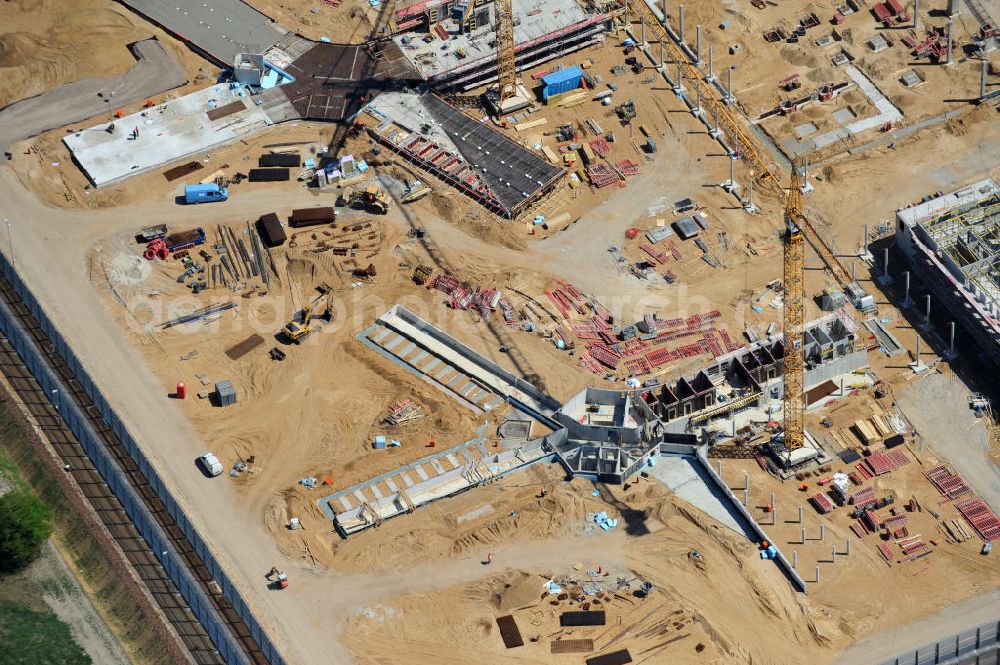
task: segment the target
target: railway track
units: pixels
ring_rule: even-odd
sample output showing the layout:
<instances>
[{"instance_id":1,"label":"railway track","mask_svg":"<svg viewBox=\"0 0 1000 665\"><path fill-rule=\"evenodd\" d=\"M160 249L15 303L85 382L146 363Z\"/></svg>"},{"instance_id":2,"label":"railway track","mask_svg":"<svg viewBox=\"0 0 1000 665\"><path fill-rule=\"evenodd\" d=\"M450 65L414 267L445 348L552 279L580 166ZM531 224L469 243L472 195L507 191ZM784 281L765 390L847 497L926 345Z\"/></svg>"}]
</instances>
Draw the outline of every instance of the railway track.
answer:
<instances>
[{"instance_id":1,"label":"railway track","mask_svg":"<svg viewBox=\"0 0 1000 665\"><path fill-rule=\"evenodd\" d=\"M127 515L123 506L108 486L57 409L50 401L6 337L0 336L0 368L80 488L83 494L121 549L180 638L195 662L201 665L214 665L226 662L217 650L204 626L196 617L169 576ZM250 631L212 577L208 569L114 432L108 426L78 380L8 281L0 275L0 299L9 307L68 391L61 398L71 397L100 437L130 485L140 497L209 599L246 656L246 661L255 665L267 665L269 661Z\"/></svg>"}]
</instances>

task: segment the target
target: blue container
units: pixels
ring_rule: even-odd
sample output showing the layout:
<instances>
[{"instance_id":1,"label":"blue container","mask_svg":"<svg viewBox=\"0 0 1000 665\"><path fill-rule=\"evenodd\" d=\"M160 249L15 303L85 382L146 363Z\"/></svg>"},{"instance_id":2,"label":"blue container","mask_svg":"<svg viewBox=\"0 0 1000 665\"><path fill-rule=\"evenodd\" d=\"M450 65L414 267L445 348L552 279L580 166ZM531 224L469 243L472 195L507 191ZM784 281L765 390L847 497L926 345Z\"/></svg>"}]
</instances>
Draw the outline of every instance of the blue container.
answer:
<instances>
[{"instance_id":1,"label":"blue container","mask_svg":"<svg viewBox=\"0 0 1000 665\"><path fill-rule=\"evenodd\" d=\"M568 92L583 86L583 71L577 66L573 66L547 75L542 78L543 85L542 96L544 100L548 100L550 97Z\"/></svg>"},{"instance_id":2,"label":"blue container","mask_svg":"<svg viewBox=\"0 0 1000 665\"><path fill-rule=\"evenodd\" d=\"M767 549L768 554L771 559L776 558L778 553L776 548L774 545L770 545Z\"/></svg>"}]
</instances>

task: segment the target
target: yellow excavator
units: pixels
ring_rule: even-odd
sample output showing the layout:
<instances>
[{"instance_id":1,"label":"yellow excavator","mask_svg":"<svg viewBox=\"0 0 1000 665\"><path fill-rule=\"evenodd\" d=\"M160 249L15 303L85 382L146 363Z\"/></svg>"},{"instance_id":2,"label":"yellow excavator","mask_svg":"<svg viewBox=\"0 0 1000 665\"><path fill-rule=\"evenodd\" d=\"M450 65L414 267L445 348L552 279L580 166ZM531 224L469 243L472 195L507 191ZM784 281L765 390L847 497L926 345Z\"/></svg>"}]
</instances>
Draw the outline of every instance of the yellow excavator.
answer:
<instances>
[{"instance_id":1,"label":"yellow excavator","mask_svg":"<svg viewBox=\"0 0 1000 665\"><path fill-rule=\"evenodd\" d=\"M361 191L352 191L348 197L348 204L352 206L359 205L371 212L377 214L387 214L390 203L389 197L376 185L372 185Z\"/></svg>"},{"instance_id":2,"label":"yellow excavator","mask_svg":"<svg viewBox=\"0 0 1000 665\"><path fill-rule=\"evenodd\" d=\"M326 290L309 303L286 324L283 329L284 335L288 341L299 344L323 325L318 322L330 322L333 312L330 301L332 297L330 290Z\"/></svg>"}]
</instances>

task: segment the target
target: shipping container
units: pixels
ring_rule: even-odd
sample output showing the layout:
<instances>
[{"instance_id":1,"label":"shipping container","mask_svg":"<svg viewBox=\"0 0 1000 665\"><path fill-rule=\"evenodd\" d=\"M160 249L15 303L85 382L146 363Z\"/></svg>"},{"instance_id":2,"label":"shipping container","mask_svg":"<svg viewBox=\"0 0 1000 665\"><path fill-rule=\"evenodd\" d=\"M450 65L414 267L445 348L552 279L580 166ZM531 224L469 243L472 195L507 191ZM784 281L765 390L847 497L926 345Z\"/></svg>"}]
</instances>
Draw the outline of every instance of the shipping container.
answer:
<instances>
[{"instance_id":1,"label":"shipping container","mask_svg":"<svg viewBox=\"0 0 1000 665\"><path fill-rule=\"evenodd\" d=\"M286 240L286 234L277 215L273 213L268 213L259 218L257 224L259 233L262 240L267 247L274 247L282 245Z\"/></svg>"},{"instance_id":2,"label":"shipping container","mask_svg":"<svg viewBox=\"0 0 1000 665\"><path fill-rule=\"evenodd\" d=\"M543 100L548 100L550 97L568 92L576 89L582 87L584 74L580 67L574 66L547 75L542 78L543 86L542 94Z\"/></svg>"},{"instance_id":3,"label":"shipping container","mask_svg":"<svg viewBox=\"0 0 1000 665\"><path fill-rule=\"evenodd\" d=\"M332 207L315 207L317 208L299 209L293 210L289 218L289 226L294 228L326 224L335 222L335 209Z\"/></svg>"}]
</instances>

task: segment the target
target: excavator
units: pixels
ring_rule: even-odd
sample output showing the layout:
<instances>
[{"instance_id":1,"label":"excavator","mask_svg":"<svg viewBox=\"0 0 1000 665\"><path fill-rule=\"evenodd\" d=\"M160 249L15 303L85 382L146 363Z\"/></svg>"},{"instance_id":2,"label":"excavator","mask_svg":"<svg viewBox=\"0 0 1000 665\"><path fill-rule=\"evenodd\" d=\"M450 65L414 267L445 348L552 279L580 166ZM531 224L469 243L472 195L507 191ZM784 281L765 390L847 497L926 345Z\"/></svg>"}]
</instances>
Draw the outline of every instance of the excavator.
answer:
<instances>
[{"instance_id":1,"label":"excavator","mask_svg":"<svg viewBox=\"0 0 1000 665\"><path fill-rule=\"evenodd\" d=\"M390 203L390 199L385 194L377 185L370 185L366 190L350 191L346 198L347 204L353 207L360 206L375 214L387 214Z\"/></svg>"},{"instance_id":2,"label":"excavator","mask_svg":"<svg viewBox=\"0 0 1000 665\"><path fill-rule=\"evenodd\" d=\"M332 319L333 312L330 301L333 295L329 289L324 288L321 294L311 301L284 326L283 333L287 340L298 345L310 335L323 326L317 321L328 322ZM322 311L318 311L322 307Z\"/></svg>"}]
</instances>

